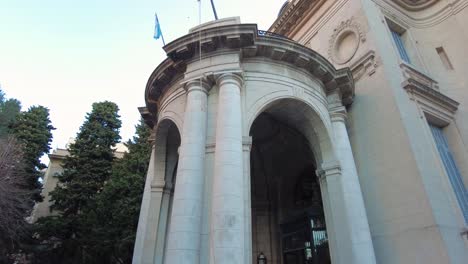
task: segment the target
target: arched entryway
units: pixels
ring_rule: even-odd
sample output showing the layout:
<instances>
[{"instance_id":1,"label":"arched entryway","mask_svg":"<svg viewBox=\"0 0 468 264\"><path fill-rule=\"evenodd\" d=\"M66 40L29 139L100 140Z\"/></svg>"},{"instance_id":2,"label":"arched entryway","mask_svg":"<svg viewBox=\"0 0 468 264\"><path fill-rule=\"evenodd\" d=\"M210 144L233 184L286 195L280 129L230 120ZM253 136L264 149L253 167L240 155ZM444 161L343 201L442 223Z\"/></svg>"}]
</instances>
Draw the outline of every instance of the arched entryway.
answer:
<instances>
[{"instance_id":1,"label":"arched entryway","mask_svg":"<svg viewBox=\"0 0 468 264\"><path fill-rule=\"evenodd\" d=\"M174 122L169 119L163 119L157 125L155 132L155 136L150 163L147 175L138 228L137 235L144 238L144 240L136 241L135 250L138 254L134 254L134 263L163 263L165 249L171 214L173 196L174 192L179 156L178 151L181 141L179 130ZM136 259L135 257L141 257L141 259Z\"/></svg>"},{"instance_id":2,"label":"arched entryway","mask_svg":"<svg viewBox=\"0 0 468 264\"><path fill-rule=\"evenodd\" d=\"M252 143L250 158L251 191L252 247L253 263L256 263L256 259L262 252L267 258L269 263L297 264L308 263L331 263L330 257L321 189L316 173L319 160L314 153L320 153L320 146L314 146L314 142L320 142L317 133L324 129L323 124L318 122L320 120L312 108L302 101L291 99L281 99L270 104L256 117L251 126L250 131Z\"/></svg>"}]
</instances>

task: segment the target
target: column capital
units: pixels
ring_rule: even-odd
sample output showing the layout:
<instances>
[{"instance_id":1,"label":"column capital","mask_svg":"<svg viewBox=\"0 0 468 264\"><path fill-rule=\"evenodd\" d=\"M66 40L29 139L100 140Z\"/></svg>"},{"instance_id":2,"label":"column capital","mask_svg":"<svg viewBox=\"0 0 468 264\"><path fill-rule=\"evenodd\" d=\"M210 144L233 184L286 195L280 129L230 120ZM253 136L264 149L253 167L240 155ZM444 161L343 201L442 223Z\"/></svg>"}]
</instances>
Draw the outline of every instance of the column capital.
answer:
<instances>
[{"instance_id":1,"label":"column capital","mask_svg":"<svg viewBox=\"0 0 468 264\"><path fill-rule=\"evenodd\" d=\"M317 177L318 177L320 181L324 180L328 177L333 176L337 176L341 175L341 167L338 161L333 161L329 162L325 162L321 164L320 169L319 167L316 171Z\"/></svg>"},{"instance_id":2,"label":"column capital","mask_svg":"<svg viewBox=\"0 0 468 264\"><path fill-rule=\"evenodd\" d=\"M150 145L152 146L152 150L154 150L156 143L156 133L155 129L152 129L150 135L147 140Z\"/></svg>"},{"instance_id":3,"label":"column capital","mask_svg":"<svg viewBox=\"0 0 468 264\"><path fill-rule=\"evenodd\" d=\"M151 191L154 192L158 192L169 193L172 191L173 187L172 183L161 179L156 179L152 181L150 187L151 185Z\"/></svg>"},{"instance_id":4,"label":"column capital","mask_svg":"<svg viewBox=\"0 0 468 264\"><path fill-rule=\"evenodd\" d=\"M252 145L252 137L250 136L246 136L248 137L243 137L242 141L243 151L246 152L250 152Z\"/></svg>"},{"instance_id":5,"label":"column capital","mask_svg":"<svg viewBox=\"0 0 468 264\"><path fill-rule=\"evenodd\" d=\"M243 83L243 79L241 75L241 72L226 72L224 73L214 74L216 82L219 86L221 86L228 83L232 83L239 87L240 88L241 87Z\"/></svg>"},{"instance_id":6,"label":"column capital","mask_svg":"<svg viewBox=\"0 0 468 264\"><path fill-rule=\"evenodd\" d=\"M196 90L201 91L207 94L209 90L210 90L212 86L208 80L204 77L200 77L200 78L193 79L186 81L182 82L183 86L184 84L184 89L188 92L194 91Z\"/></svg>"},{"instance_id":7,"label":"column capital","mask_svg":"<svg viewBox=\"0 0 468 264\"><path fill-rule=\"evenodd\" d=\"M340 107L335 107L331 109L329 109L329 112L331 119L332 122L341 122L345 123L347 118L347 112L345 107L343 106L338 106Z\"/></svg>"}]
</instances>

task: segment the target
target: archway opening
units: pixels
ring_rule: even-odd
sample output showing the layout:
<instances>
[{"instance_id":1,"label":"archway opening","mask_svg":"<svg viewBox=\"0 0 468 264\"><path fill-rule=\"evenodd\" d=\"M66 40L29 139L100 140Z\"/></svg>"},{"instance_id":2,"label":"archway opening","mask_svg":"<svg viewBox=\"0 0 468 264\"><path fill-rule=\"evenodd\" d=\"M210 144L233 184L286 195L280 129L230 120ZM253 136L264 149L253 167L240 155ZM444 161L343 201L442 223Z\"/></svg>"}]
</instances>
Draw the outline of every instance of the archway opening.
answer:
<instances>
[{"instance_id":1,"label":"archway opening","mask_svg":"<svg viewBox=\"0 0 468 264\"><path fill-rule=\"evenodd\" d=\"M312 127L314 118L306 116L313 112L307 105L299 101L288 99L284 99L271 105L258 115L252 124L250 131L252 138L252 146L250 158L251 179L252 253L255 263L258 256L263 252L269 263L296 264L308 263L321 264L331 263L326 230L324 211L320 186L316 176L317 162L309 137L315 134ZM320 141L316 138L314 142Z\"/></svg>"},{"instance_id":2,"label":"archway opening","mask_svg":"<svg viewBox=\"0 0 468 264\"><path fill-rule=\"evenodd\" d=\"M162 183L164 184L161 193L153 192L150 193L155 196L154 200L156 201L160 198L160 202L155 202L155 204L160 204L159 209L159 218L157 222L156 241L154 259L155 263L163 263L164 255L168 237L168 231L170 227L173 199L178 165L179 155L178 150L181 143L180 132L173 121L165 119L158 126L156 133L155 149L156 153L155 158L155 165L156 171L152 185L158 186Z\"/></svg>"}]
</instances>

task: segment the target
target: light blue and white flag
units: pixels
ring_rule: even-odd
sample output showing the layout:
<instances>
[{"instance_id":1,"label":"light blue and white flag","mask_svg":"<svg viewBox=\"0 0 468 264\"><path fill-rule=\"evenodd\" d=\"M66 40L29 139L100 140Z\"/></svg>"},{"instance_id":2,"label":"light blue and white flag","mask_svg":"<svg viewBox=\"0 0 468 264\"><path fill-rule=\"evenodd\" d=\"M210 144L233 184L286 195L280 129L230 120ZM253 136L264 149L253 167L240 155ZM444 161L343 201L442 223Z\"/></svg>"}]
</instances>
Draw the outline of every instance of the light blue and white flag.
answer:
<instances>
[{"instance_id":1,"label":"light blue and white flag","mask_svg":"<svg viewBox=\"0 0 468 264\"><path fill-rule=\"evenodd\" d=\"M154 36L153 36L156 40L160 38L161 36L163 43L164 46L165 44L164 37L163 37L160 25L157 14L155 12L155 25Z\"/></svg>"},{"instance_id":2,"label":"light blue and white flag","mask_svg":"<svg viewBox=\"0 0 468 264\"><path fill-rule=\"evenodd\" d=\"M162 34L160 26L157 15L155 12L155 24L154 39L156 39L156 40L160 38Z\"/></svg>"}]
</instances>

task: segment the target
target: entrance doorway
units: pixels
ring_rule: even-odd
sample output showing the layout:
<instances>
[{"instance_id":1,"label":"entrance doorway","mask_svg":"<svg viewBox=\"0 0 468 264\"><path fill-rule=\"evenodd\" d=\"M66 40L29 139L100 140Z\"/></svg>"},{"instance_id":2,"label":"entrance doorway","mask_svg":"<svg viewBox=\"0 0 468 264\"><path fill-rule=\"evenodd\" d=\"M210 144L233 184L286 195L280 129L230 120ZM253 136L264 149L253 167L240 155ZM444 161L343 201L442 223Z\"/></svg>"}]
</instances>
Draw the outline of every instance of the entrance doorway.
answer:
<instances>
[{"instance_id":1,"label":"entrance doorway","mask_svg":"<svg viewBox=\"0 0 468 264\"><path fill-rule=\"evenodd\" d=\"M269 108L256 118L251 127L252 144L250 165L251 166L252 236L253 263L255 263L258 256L262 253L266 256L268 263L295 264L311 263L315 264L330 263L330 257L320 185L316 176L316 160L310 147L310 143L303 134L290 122L295 119L289 118L291 114L300 115L296 110L298 102L291 101L288 103L282 103Z\"/></svg>"}]
</instances>

